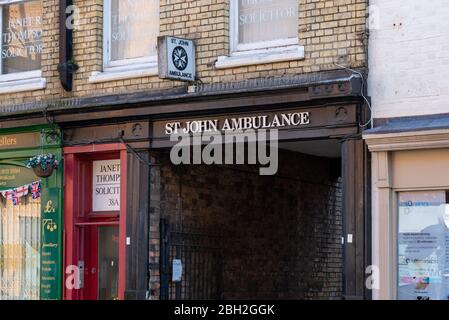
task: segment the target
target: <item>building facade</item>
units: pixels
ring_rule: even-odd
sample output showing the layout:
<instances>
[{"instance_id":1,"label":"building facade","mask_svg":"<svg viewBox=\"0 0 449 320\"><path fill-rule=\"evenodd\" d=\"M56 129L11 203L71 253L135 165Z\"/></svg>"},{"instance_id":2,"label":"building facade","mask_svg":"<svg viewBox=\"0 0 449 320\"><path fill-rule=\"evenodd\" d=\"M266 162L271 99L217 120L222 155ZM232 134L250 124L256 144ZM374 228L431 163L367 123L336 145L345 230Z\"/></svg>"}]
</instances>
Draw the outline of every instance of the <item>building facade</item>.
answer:
<instances>
[{"instance_id":1,"label":"building facade","mask_svg":"<svg viewBox=\"0 0 449 320\"><path fill-rule=\"evenodd\" d=\"M377 16L377 25L370 30L369 61L370 72L369 87L374 117L374 128L367 131L364 136L372 155L372 264L379 267L379 281L373 292L373 299L444 300L449 299L448 258L448 181L447 177L448 167L448 106L449 96L447 80L442 76L449 71L448 56L448 35L444 31L448 26L449 17L446 2L437 0L424 3L417 1L379 1L370 1Z\"/></svg>"},{"instance_id":2,"label":"building facade","mask_svg":"<svg viewBox=\"0 0 449 320\"><path fill-rule=\"evenodd\" d=\"M365 286L365 268L370 264L369 155L361 136L369 115L364 101L367 60L366 0L292 0L270 1L198 0L146 0L126 1L110 0L66 1L60 0L0 1L2 16L2 64L0 79L1 129L19 130L30 126L48 125L62 131L61 148L64 185L63 227L56 231L63 239L63 252L55 279L60 279L61 291L52 298L77 299L357 299L370 298L370 292ZM260 176L253 165L174 165L170 159L170 129L194 125L236 123L252 120L254 128L262 127L260 118L279 131L279 171L273 176ZM195 81L183 82L158 78L158 36L171 36L195 41ZM40 298L46 298L42 292L42 265Z\"/></svg>"}]
</instances>

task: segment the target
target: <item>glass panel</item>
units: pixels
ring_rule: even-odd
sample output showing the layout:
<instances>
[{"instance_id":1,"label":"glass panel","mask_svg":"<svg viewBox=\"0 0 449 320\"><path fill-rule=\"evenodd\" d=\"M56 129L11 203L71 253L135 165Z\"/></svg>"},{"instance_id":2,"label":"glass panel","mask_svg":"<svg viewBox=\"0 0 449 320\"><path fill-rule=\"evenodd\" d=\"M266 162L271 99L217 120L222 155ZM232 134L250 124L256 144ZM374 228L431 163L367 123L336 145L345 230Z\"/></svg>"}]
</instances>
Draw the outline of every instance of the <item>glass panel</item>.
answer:
<instances>
[{"instance_id":1,"label":"glass panel","mask_svg":"<svg viewBox=\"0 0 449 320\"><path fill-rule=\"evenodd\" d=\"M116 300L118 297L118 279L119 235L119 227L98 227L98 300Z\"/></svg>"},{"instance_id":2,"label":"glass panel","mask_svg":"<svg viewBox=\"0 0 449 320\"><path fill-rule=\"evenodd\" d=\"M92 211L97 214L114 212L119 214L120 208L120 159L113 159L111 160L100 160L92 162Z\"/></svg>"},{"instance_id":3,"label":"glass panel","mask_svg":"<svg viewBox=\"0 0 449 320\"><path fill-rule=\"evenodd\" d=\"M424 192L404 192L399 194L399 225L398 248L398 299L405 300L449 300L449 210L445 191L426 191Z\"/></svg>"},{"instance_id":4,"label":"glass panel","mask_svg":"<svg viewBox=\"0 0 449 320\"><path fill-rule=\"evenodd\" d=\"M40 263L40 229L41 221L40 214L41 210L40 199L32 199L31 195L20 198L20 205L13 205L12 200L0 199L0 300L39 300Z\"/></svg>"},{"instance_id":5,"label":"glass panel","mask_svg":"<svg viewBox=\"0 0 449 320\"><path fill-rule=\"evenodd\" d=\"M13 73L37 70L41 70L42 34L42 6L41 1L28 1L2 6L2 23L1 38L2 44L1 51L2 67L1 65L2 74L9 74Z\"/></svg>"},{"instance_id":6,"label":"glass panel","mask_svg":"<svg viewBox=\"0 0 449 320\"><path fill-rule=\"evenodd\" d=\"M159 0L112 0L111 15L111 61L152 56L156 55L157 38L159 31Z\"/></svg>"},{"instance_id":7,"label":"glass panel","mask_svg":"<svg viewBox=\"0 0 449 320\"><path fill-rule=\"evenodd\" d=\"M238 8L239 12L238 19L238 29L239 43L243 44L281 39L298 38L298 0L238 0Z\"/></svg>"}]
</instances>

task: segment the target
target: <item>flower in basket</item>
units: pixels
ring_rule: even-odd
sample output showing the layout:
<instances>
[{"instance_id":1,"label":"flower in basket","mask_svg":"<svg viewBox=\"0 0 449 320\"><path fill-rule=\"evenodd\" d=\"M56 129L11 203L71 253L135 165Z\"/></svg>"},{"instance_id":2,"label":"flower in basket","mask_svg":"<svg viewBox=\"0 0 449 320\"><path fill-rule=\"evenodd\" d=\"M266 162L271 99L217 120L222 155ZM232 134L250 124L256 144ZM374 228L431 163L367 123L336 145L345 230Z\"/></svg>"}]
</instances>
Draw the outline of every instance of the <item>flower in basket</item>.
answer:
<instances>
[{"instance_id":1,"label":"flower in basket","mask_svg":"<svg viewBox=\"0 0 449 320\"><path fill-rule=\"evenodd\" d=\"M47 177L52 174L53 169L57 168L58 164L58 160L56 159L55 155L51 154L40 154L31 158L27 161L26 166L33 169L37 176L42 177Z\"/></svg>"}]
</instances>

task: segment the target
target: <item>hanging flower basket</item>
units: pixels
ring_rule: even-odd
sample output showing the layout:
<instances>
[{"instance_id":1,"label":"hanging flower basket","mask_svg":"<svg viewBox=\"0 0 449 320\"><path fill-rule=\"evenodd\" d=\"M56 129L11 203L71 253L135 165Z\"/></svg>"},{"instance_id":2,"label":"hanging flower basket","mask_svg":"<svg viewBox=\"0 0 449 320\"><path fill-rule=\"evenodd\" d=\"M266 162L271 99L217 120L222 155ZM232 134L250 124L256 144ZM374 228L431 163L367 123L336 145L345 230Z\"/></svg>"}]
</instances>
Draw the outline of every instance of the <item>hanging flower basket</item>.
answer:
<instances>
[{"instance_id":1,"label":"hanging flower basket","mask_svg":"<svg viewBox=\"0 0 449 320\"><path fill-rule=\"evenodd\" d=\"M50 176L52 173L54 169L58 167L58 161L54 155L52 154L40 154L33 157L28 160L26 165L28 168L32 168L35 174L39 177L45 178Z\"/></svg>"}]
</instances>

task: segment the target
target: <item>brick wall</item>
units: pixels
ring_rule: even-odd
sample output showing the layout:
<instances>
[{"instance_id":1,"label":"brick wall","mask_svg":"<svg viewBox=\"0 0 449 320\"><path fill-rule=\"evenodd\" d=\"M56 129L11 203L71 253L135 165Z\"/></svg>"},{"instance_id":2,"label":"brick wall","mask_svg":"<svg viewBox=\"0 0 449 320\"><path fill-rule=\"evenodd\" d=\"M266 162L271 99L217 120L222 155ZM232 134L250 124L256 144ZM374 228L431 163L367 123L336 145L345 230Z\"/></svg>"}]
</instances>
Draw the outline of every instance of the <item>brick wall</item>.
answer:
<instances>
[{"instance_id":1,"label":"brick wall","mask_svg":"<svg viewBox=\"0 0 449 320\"><path fill-rule=\"evenodd\" d=\"M306 73L337 69L334 63L339 63L354 67L365 67L364 30L365 32L366 0L299 0L299 14L298 29L300 42L305 48L305 60L274 63L216 70L214 66L217 56L229 55L229 0L160 0L160 35L174 35L194 39L197 43L197 65L198 77L205 83L221 83L245 79ZM73 93L65 93L59 82L57 70L59 33L58 24L58 0L44 0L43 11L44 32L43 37L43 75L48 82L45 90L0 95L0 105L7 105L29 101L57 99L67 97L95 96L114 93L167 88L186 85L179 82L161 80L156 76L151 76L92 84L87 80L93 71L102 71L102 25L103 21L102 0L74 0L80 19L74 34L75 61L80 67L75 77Z\"/></svg>"},{"instance_id":2,"label":"brick wall","mask_svg":"<svg viewBox=\"0 0 449 320\"><path fill-rule=\"evenodd\" d=\"M336 160L312 157L286 151L281 153L280 170L275 177L260 177L256 168L248 166L189 166L175 167L169 164L166 154L159 156L160 167L154 168L152 187L160 190L160 203L153 202L153 207L160 206L160 214L171 221L171 227L178 230L181 220L184 232L201 230L206 234L220 238L221 261L216 271L220 273L222 299L339 299L341 295L342 256L341 243L342 228L340 179L335 173ZM152 299L157 299L159 294L158 225L159 212L152 211L150 266ZM185 265L185 273L191 272L189 266ZM190 258L186 254L184 262Z\"/></svg>"}]
</instances>

